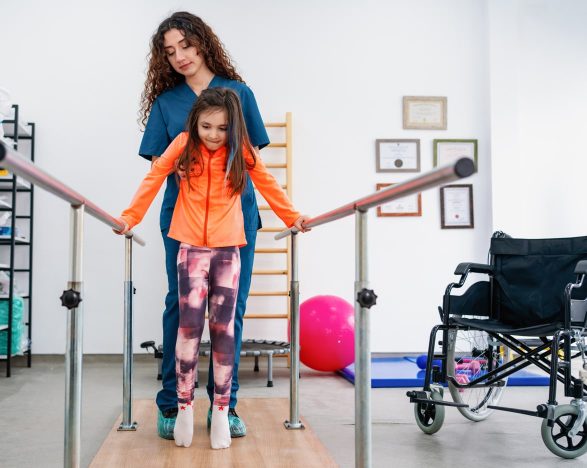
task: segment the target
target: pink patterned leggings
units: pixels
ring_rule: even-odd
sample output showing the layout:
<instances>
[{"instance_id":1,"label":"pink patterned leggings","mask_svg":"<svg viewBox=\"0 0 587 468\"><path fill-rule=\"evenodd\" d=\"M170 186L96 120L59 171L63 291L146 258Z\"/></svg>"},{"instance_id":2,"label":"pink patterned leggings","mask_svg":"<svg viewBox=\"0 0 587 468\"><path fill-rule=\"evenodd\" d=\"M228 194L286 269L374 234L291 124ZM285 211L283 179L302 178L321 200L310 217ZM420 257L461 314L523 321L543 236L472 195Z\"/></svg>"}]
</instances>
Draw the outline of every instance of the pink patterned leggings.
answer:
<instances>
[{"instance_id":1,"label":"pink patterned leggings","mask_svg":"<svg viewBox=\"0 0 587 468\"><path fill-rule=\"evenodd\" d=\"M194 397L195 371L198 360L198 353L205 322L205 314L208 306L210 333L214 374L214 405L223 406L229 405L234 361L234 318L240 270L240 256L238 247L223 247L217 248L197 247L181 242L178 257L179 305L179 326L176 347L177 394L179 403L190 403Z\"/></svg>"}]
</instances>

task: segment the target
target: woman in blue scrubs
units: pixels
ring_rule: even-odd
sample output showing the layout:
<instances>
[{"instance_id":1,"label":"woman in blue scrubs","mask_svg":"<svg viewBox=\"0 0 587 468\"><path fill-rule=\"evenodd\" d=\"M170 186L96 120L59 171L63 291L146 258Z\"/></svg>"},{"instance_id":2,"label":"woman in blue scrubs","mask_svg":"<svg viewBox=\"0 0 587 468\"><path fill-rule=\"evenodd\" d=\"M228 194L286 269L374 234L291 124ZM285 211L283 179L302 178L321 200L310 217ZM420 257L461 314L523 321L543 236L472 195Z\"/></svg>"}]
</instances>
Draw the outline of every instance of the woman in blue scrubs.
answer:
<instances>
[{"instance_id":1,"label":"woman in blue scrubs","mask_svg":"<svg viewBox=\"0 0 587 468\"><path fill-rule=\"evenodd\" d=\"M149 67L141 104L142 123L146 125L139 152L140 156L152 162L161 155L174 138L184 130L187 117L199 94L206 88L221 87L232 88L240 98L250 140L257 151L268 145L269 141L254 95L236 71L220 41L211 28L198 17L186 12L176 12L161 23L151 40ZM162 387L156 399L159 410L157 427L159 436L166 439L173 439L173 429L177 412L176 376L175 371L175 348L179 323L177 260L179 243L167 236L168 230L178 194L178 187L173 173L168 178L160 216L160 224L166 255L166 265L168 288L163 316L163 340ZM243 318L250 286L257 230L262 226L252 184L249 178L247 186L241 197L247 245L240 249L241 271L235 318L235 361L229 409L229 423L232 438L246 436L246 426L236 412L238 384L238 370L242 338ZM213 397L213 369L210 365L207 389L211 402Z\"/></svg>"}]
</instances>

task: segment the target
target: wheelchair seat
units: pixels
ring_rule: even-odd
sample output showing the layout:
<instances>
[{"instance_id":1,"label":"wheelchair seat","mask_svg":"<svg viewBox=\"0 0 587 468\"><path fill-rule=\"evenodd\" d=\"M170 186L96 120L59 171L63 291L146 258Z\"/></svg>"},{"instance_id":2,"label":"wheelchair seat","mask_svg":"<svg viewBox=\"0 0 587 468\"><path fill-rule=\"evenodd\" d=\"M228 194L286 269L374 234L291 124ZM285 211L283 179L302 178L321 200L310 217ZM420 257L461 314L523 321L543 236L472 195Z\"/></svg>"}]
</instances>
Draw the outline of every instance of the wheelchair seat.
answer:
<instances>
[{"instance_id":1,"label":"wheelchair seat","mask_svg":"<svg viewBox=\"0 0 587 468\"><path fill-rule=\"evenodd\" d=\"M525 327L519 327L507 324L495 319L471 319L460 317L451 317L449 323L475 328L482 330L500 333L505 333L520 336L530 336L534 337L539 336L550 336L563 327L563 322L557 322L549 324L542 324Z\"/></svg>"}]
</instances>

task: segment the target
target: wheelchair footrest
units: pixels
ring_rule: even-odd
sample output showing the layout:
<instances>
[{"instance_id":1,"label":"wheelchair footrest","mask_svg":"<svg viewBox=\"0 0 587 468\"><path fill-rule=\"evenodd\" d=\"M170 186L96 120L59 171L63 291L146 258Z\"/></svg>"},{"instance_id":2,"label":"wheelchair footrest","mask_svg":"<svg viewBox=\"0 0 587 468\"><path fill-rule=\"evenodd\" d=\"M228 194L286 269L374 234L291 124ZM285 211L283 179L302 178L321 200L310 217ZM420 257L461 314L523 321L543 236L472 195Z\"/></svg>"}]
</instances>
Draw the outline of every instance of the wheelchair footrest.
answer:
<instances>
[{"instance_id":1,"label":"wheelchair footrest","mask_svg":"<svg viewBox=\"0 0 587 468\"><path fill-rule=\"evenodd\" d=\"M544 417L537 411L532 411L515 408L503 407L500 406L488 405L487 408L502 411L511 412L531 416L540 417Z\"/></svg>"},{"instance_id":2,"label":"wheelchair footrest","mask_svg":"<svg viewBox=\"0 0 587 468\"><path fill-rule=\"evenodd\" d=\"M405 394L410 398L410 403L428 403L441 406L462 407L468 407L470 405L451 402L440 400L435 400L428 398L427 393L423 391L409 391Z\"/></svg>"}]
</instances>

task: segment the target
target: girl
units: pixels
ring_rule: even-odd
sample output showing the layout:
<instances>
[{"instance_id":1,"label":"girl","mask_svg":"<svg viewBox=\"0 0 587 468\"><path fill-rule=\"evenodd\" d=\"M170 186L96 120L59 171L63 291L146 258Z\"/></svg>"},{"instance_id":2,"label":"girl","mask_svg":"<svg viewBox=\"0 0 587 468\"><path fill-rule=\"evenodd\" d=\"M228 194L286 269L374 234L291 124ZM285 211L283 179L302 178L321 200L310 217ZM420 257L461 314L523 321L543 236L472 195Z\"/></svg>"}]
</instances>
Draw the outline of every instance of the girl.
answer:
<instances>
[{"instance_id":1,"label":"girl","mask_svg":"<svg viewBox=\"0 0 587 468\"><path fill-rule=\"evenodd\" d=\"M212 449L229 448L231 441L228 414L234 359L234 317L240 268L239 246L246 245L240 195L245 188L248 174L268 203L285 224L305 232L304 222L308 219L294 210L285 193L255 153L248 138L238 96L228 88L211 88L202 92L188 118L187 131L180 134L154 164L137 191L130 206L122 213L120 221L126 225L123 234L140 222L166 177L176 170L186 174L179 184L179 196L172 218L169 236L181 243L177 260L179 289L179 327L175 353L177 383L178 413L174 431L175 445L190 447L193 434L193 407L195 371L207 304L209 309L209 322L214 373L214 394L210 435Z\"/></svg>"},{"instance_id":2,"label":"girl","mask_svg":"<svg viewBox=\"0 0 587 468\"><path fill-rule=\"evenodd\" d=\"M200 18L187 12L176 12L161 22L151 40L150 57L141 108L141 122L146 125L139 152L141 156L150 161L157 159L175 138L185 129L189 113L201 92L206 88L223 87L232 89L239 95L250 142L258 150L270 143L254 95L237 72L220 40L208 25ZM163 318L162 388L157 395L158 416L157 428L160 438L172 439L177 407L175 363L174 356L179 319L177 272L177 257L180 243L168 236L172 216L178 196L176 177L172 174L168 178L160 216L160 224L165 250L168 287ZM235 316L235 359L229 410L229 423L232 438L246 436L246 426L236 412L238 384L238 370L242 337L243 318L251 280L257 231L261 227L259 214L251 183L249 179L241 195L246 241L246 245L240 248L241 269ZM207 389L211 403L213 399L214 384L212 363L210 363ZM207 418L210 425L211 411Z\"/></svg>"}]
</instances>

